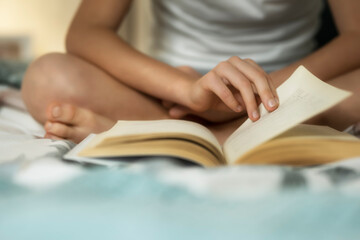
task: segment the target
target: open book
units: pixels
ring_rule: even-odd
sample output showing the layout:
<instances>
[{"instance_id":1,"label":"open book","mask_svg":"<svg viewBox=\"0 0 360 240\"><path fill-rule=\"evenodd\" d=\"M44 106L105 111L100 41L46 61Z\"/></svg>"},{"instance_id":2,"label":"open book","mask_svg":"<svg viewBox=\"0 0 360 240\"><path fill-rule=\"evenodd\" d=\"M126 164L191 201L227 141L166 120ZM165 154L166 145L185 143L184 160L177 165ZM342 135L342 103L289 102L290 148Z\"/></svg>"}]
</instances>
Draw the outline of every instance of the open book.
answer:
<instances>
[{"instance_id":1,"label":"open book","mask_svg":"<svg viewBox=\"0 0 360 240\"><path fill-rule=\"evenodd\" d=\"M301 65L292 75L292 76L277 89L280 102L279 108L272 113L268 113L262 103L259 107L261 118L254 123L249 119L240 126L226 141L222 147L214 136L206 127L193 122L180 120L130 121L119 121L109 130L97 135L93 134L88 137L67 154L63 158L70 160L110 165L116 160L127 157L158 156L167 156L179 158L205 166L212 166L238 164L244 163L249 164L277 164L300 165L312 165L330 162L349 157L360 156L360 140L355 137L328 127L321 126L305 125L300 123L333 106L348 97L351 93L332 87L317 78Z\"/></svg>"}]
</instances>

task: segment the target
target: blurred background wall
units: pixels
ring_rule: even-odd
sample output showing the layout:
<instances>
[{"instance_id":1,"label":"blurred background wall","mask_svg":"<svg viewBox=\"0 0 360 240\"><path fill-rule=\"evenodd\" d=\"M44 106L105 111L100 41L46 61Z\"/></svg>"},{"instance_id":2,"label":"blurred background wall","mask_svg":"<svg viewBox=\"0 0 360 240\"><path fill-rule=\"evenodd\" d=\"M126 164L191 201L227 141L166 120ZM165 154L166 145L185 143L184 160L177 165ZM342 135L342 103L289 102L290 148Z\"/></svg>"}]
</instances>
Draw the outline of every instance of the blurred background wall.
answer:
<instances>
[{"instance_id":1,"label":"blurred background wall","mask_svg":"<svg viewBox=\"0 0 360 240\"><path fill-rule=\"evenodd\" d=\"M29 60L49 52L65 52L64 41L68 27L77 8L82 0L0 0L0 58L17 58ZM132 8L122 27L119 32L125 39L137 48L145 52L147 47L148 32L150 13L149 8L150 0L134 0Z\"/></svg>"}]
</instances>

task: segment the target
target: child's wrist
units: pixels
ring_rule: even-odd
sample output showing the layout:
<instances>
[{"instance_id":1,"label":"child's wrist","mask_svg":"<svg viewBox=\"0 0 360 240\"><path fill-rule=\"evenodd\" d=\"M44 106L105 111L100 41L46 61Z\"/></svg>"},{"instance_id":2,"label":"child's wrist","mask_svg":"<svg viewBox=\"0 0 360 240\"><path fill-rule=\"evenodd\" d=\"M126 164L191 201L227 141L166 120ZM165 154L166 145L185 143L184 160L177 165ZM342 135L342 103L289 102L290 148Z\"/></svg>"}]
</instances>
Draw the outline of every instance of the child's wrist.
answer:
<instances>
[{"instance_id":1,"label":"child's wrist","mask_svg":"<svg viewBox=\"0 0 360 240\"><path fill-rule=\"evenodd\" d=\"M184 106L190 107L192 106L192 102L190 96L191 91L193 84L195 80L194 79L184 78L180 79L182 80L176 81L178 82L174 84L174 102Z\"/></svg>"}]
</instances>

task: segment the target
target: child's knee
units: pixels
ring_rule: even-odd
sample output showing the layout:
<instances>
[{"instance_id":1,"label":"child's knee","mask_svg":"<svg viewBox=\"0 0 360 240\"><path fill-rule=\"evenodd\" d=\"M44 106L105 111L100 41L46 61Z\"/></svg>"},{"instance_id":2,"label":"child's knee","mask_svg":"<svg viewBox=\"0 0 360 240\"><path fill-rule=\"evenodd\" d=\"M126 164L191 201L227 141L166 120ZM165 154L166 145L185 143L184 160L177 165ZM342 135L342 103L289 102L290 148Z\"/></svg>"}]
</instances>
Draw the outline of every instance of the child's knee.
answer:
<instances>
[{"instance_id":1,"label":"child's knee","mask_svg":"<svg viewBox=\"0 0 360 240\"><path fill-rule=\"evenodd\" d=\"M23 95L30 94L33 96L35 95L40 96L50 95L54 96L59 95L66 95L66 92L71 90L71 84L73 80L72 74L74 71L74 66L71 62L71 57L65 54L57 53L51 53L43 56L37 59L31 64L26 72L23 80L22 89Z\"/></svg>"},{"instance_id":2,"label":"child's knee","mask_svg":"<svg viewBox=\"0 0 360 240\"><path fill-rule=\"evenodd\" d=\"M28 110L38 121L43 122L44 113L47 104L62 95L66 95L66 88L70 88L70 80L67 75L69 65L66 60L66 54L52 53L42 56L31 63L24 76L21 91L23 100Z\"/></svg>"}]
</instances>

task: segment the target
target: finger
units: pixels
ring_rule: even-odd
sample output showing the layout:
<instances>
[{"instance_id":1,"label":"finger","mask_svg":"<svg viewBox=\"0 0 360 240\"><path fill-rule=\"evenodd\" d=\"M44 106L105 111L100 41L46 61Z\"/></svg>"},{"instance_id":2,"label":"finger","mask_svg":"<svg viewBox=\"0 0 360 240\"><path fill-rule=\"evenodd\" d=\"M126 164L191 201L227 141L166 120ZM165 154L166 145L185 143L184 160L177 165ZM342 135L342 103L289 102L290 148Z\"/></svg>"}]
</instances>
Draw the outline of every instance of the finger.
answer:
<instances>
[{"instance_id":1,"label":"finger","mask_svg":"<svg viewBox=\"0 0 360 240\"><path fill-rule=\"evenodd\" d=\"M245 110L245 104L240 92L239 91L238 89L237 89L231 85L229 85L229 87L235 98L239 103L243 110L241 111Z\"/></svg>"},{"instance_id":2,"label":"finger","mask_svg":"<svg viewBox=\"0 0 360 240\"><path fill-rule=\"evenodd\" d=\"M251 120L256 121L260 117L255 97L255 93L253 91L250 80L241 72L234 66L228 62L224 62L214 69L217 71L217 74L224 78L228 79L232 86L236 88L240 92L246 107L248 115Z\"/></svg>"},{"instance_id":3,"label":"finger","mask_svg":"<svg viewBox=\"0 0 360 240\"><path fill-rule=\"evenodd\" d=\"M245 61L244 61L237 57L233 57L228 60L233 66L234 66L250 80L255 86L258 93L261 98L264 105L268 111L272 111L276 109L278 105L274 94L269 83L267 74L262 70L259 70L259 68L252 65Z\"/></svg>"},{"instance_id":4,"label":"finger","mask_svg":"<svg viewBox=\"0 0 360 240\"><path fill-rule=\"evenodd\" d=\"M243 99L240 93L240 91L239 93L238 91L234 93L234 95L236 99L240 104L243 110L245 110L245 104Z\"/></svg>"},{"instance_id":5,"label":"finger","mask_svg":"<svg viewBox=\"0 0 360 240\"><path fill-rule=\"evenodd\" d=\"M258 71L263 72L263 74L267 76L269 85L271 89L273 94L277 99L278 101L278 95L275 87L274 86L273 81L270 75L265 72L254 60L250 59L244 59L245 63L246 62L258 70Z\"/></svg>"},{"instance_id":6,"label":"finger","mask_svg":"<svg viewBox=\"0 0 360 240\"><path fill-rule=\"evenodd\" d=\"M267 75L270 77L269 84L275 97L276 97L277 102L279 105L279 97L275 86L274 85L273 81L270 75Z\"/></svg>"},{"instance_id":7,"label":"finger","mask_svg":"<svg viewBox=\"0 0 360 240\"><path fill-rule=\"evenodd\" d=\"M232 57L229 61L237 67L241 71L254 83L258 93L260 96L264 105L268 111L272 111L276 109L278 104L277 95L276 91L272 84L272 81L269 75L254 61L250 59L241 60L240 58L236 57Z\"/></svg>"},{"instance_id":8,"label":"finger","mask_svg":"<svg viewBox=\"0 0 360 240\"><path fill-rule=\"evenodd\" d=\"M178 105L177 105L173 107L169 110L169 115L171 118L178 119L182 118L189 114L191 111L191 110L185 107Z\"/></svg>"},{"instance_id":9,"label":"finger","mask_svg":"<svg viewBox=\"0 0 360 240\"><path fill-rule=\"evenodd\" d=\"M213 108L215 110L221 112L233 112L235 111L231 109L225 104L223 103L225 102L219 101L217 102L216 102ZM241 112L245 110L245 105L242 106L240 103L237 109L239 110L236 112ZM235 100L236 98L234 94Z\"/></svg>"},{"instance_id":10,"label":"finger","mask_svg":"<svg viewBox=\"0 0 360 240\"><path fill-rule=\"evenodd\" d=\"M267 75L269 84L275 97L278 99L278 95L275 87L273 83L273 81L270 75L268 73ZM260 71L264 72L264 74L266 74L265 72L254 60L250 59L244 59L244 61L245 61L251 65L256 68Z\"/></svg>"},{"instance_id":11,"label":"finger","mask_svg":"<svg viewBox=\"0 0 360 240\"><path fill-rule=\"evenodd\" d=\"M166 109L169 109L175 105L173 102L165 100L164 101L163 99L162 104Z\"/></svg>"},{"instance_id":12,"label":"finger","mask_svg":"<svg viewBox=\"0 0 360 240\"><path fill-rule=\"evenodd\" d=\"M207 88L211 91L216 95L231 109L236 112L240 112L242 109L241 105L239 103L235 98L233 94L230 90L226 85L223 80L215 71L212 71L207 74L208 80L205 84L207 85L203 86Z\"/></svg>"},{"instance_id":13,"label":"finger","mask_svg":"<svg viewBox=\"0 0 360 240\"><path fill-rule=\"evenodd\" d=\"M223 81L225 85L229 86L230 84L230 83L226 78L222 78L222 82Z\"/></svg>"}]
</instances>

